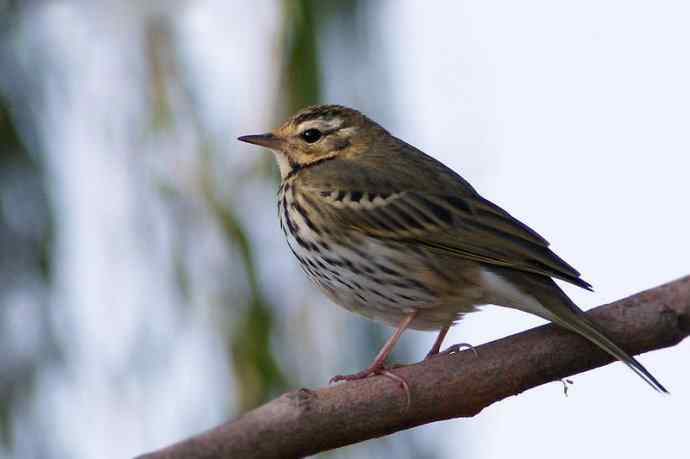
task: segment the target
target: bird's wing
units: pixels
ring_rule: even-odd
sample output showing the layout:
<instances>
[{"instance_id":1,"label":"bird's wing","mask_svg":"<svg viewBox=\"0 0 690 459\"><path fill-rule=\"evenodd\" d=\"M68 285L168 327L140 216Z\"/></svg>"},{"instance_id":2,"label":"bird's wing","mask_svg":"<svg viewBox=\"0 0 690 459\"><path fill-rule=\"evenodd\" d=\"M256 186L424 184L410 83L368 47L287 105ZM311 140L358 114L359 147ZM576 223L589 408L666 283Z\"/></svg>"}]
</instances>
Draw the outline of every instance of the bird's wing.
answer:
<instances>
[{"instance_id":1,"label":"bird's wing","mask_svg":"<svg viewBox=\"0 0 690 459\"><path fill-rule=\"evenodd\" d=\"M440 253L450 254L479 262L562 279L591 291L591 285L581 279L578 272L548 248L549 244L544 238L499 207L474 192L454 195L417 190L411 191L385 191L366 189L362 183L355 183L360 188L344 189L341 182L336 189L321 184L301 187L311 205L318 208L324 223L333 228L340 228L384 240L403 241L419 245Z\"/></svg>"}]
</instances>

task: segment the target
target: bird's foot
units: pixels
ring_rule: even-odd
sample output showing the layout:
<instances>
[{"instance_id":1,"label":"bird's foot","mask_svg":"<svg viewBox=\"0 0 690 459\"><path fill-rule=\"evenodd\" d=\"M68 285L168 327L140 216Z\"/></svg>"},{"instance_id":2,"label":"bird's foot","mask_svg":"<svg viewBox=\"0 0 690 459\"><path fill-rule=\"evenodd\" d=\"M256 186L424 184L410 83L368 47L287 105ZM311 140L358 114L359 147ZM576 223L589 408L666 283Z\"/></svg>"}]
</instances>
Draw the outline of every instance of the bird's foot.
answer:
<instances>
[{"instance_id":1,"label":"bird's foot","mask_svg":"<svg viewBox=\"0 0 690 459\"><path fill-rule=\"evenodd\" d=\"M471 350L476 356L479 356L474 346L468 343L459 343L453 345L442 351L438 352L434 352L430 351L425 358L425 360L439 356L444 355L452 354L458 352L464 348Z\"/></svg>"},{"instance_id":2,"label":"bird's foot","mask_svg":"<svg viewBox=\"0 0 690 459\"><path fill-rule=\"evenodd\" d=\"M341 381L351 381L363 379L376 374L382 370L383 370L383 364L379 367L370 367L366 369L359 372L347 375L336 375L330 379L329 384Z\"/></svg>"},{"instance_id":3,"label":"bird's foot","mask_svg":"<svg viewBox=\"0 0 690 459\"><path fill-rule=\"evenodd\" d=\"M359 372L347 375L336 375L329 380L329 384L341 381L351 381L363 379L375 375L392 375L391 370L401 368L407 366L402 364L387 364L382 363L378 364L372 364L367 368ZM399 377L396 375L394 379Z\"/></svg>"},{"instance_id":4,"label":"bird's foot","mask_svg":"<svg viewBox=\"0 0 690 459\"><path fill-rule=\"evenodd\" d=\"M411 394L409 386L406 380L390 371L391 369L403 367L405 365L396 365L388 366L381 364L376 366L372 366L366 369L356 373L348 375L337 375L331 378L329 382L330 384L341 381L351 381L363 379L373 375L381 375L398 383L405 393L406 401L402 414L403 413L407 412L411 404Z\"/></svg>"}]
</instances>

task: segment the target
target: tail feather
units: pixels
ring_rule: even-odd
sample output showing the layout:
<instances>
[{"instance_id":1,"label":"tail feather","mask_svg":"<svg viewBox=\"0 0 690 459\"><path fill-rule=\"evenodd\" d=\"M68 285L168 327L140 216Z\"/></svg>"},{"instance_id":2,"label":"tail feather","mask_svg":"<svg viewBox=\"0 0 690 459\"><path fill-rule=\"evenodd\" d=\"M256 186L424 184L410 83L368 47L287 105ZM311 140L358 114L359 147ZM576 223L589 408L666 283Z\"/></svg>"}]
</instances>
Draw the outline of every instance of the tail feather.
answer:
<instances>
[{"instance_id":1,"label":"tail feather","mask_svg":"<svg viewBox=\"0 0 690 459\"><path fill-rule=\"evenodd\" d=\"M594 322L576 306L557 284L551 278L537 275L492 267L490 271L484 272L488 284L496 295L497 303L526 311L538 315L582 336L625 364L653 388L662 393L668 393L667 389L637 360L623 350L604 334ZM508 282L499 282L499 278Z\"/></svg>"},{"instance_id":2,"label":"tail feather","mask_svg":"<svg viewBox=\"0 0 690 459\"><path fill-rule=\"evenodd\" d=\"M567 314L568 317L563 317L564 314L557 314L557 318L553 322L581 335L589 340L617 359L625 364L653 388L659 392L664 393L669 393L665 387L636 359L623 350L604 334L584 315L574 312Z\"/></svg>"}]
</instances>

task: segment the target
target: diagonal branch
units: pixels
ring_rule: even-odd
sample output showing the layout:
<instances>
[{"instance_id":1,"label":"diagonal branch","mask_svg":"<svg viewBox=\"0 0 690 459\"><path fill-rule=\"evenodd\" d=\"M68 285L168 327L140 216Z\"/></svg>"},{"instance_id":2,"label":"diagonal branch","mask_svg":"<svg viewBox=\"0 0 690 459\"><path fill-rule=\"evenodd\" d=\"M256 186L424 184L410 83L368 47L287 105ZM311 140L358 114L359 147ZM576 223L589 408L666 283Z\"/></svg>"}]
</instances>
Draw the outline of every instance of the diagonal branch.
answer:
<instances>
[{"instance_id":1,"label":"diagonal branch","mask_svg":"<svg viewBox=\"0 0 690 459\"><path fill-rule=\"evenodd\" d=\"M404 393L390 378L374 377L315 390L301 389L286 394L238 418L199 435L142 457L148 459L205 458L275 458L300 457L377 437L435 421L459 417L471 417L493 403L531 388L611 363L612 358L579 336L551 325L545 325L477 347L478 359L469 351L440 357L394 371L409 383L412 401L410 408L403 413L406 401ZM612 339L633 355L674 345L690 334L690 275L672 282L594 309L589 313Z\"/></svg>"}]
</instances>

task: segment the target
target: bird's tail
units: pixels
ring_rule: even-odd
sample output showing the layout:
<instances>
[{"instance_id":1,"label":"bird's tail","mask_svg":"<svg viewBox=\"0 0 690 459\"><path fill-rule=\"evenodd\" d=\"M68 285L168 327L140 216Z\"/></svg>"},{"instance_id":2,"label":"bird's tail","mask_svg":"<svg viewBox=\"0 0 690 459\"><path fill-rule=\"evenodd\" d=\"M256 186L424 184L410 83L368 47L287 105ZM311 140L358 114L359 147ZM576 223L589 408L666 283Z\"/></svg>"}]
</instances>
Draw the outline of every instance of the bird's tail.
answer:
<instances>
[{"instance_id":1,"label":"bird's tail","mask_svg":"<svg viewBox=\"0 0 690 459\"><path fill-rule=\"evenodd\" d=\"M667 389L636 359L623 350L599 330L599 329L587 316L580 312L572 311L565 312L557 311L556 318L552 320L559 325L581 335L589 340L611 355L625 364L653 388L659 392L664 393L668 393Z\"/></svg>"},{"instance_id":2,"label":"bird's tail","mask_svg":"<svg viewBox=\"0 0 690 459\"><path fill-rule=\"evenodd\" d=\"M549 277L528 273L494 269L494 272L500 275L523 293L534 299L539 303L539 308L524 301L525 297L513 296L502 304L524 310L540 316L574 332L579 334L625 364L653 388L662 393L669 393L666 389L641 363L622 349L606 336L594 322L576 306L557 284Z\"/></svg>"}]
</instances>

